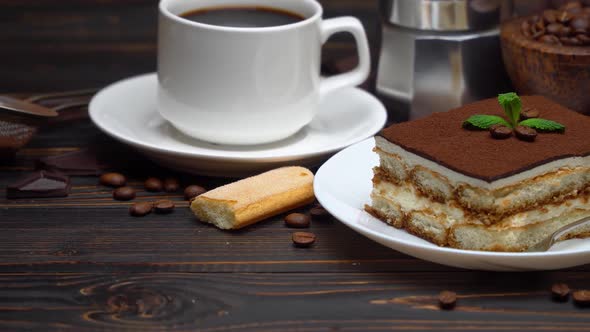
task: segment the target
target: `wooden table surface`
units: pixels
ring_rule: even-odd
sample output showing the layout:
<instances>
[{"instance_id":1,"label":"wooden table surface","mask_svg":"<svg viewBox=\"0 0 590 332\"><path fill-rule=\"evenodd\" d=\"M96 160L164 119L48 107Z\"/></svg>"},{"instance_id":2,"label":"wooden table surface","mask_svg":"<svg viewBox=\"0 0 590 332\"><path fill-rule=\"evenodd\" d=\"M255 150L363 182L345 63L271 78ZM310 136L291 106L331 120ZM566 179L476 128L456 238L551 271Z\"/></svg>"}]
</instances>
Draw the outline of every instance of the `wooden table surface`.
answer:
<instances>
[{"instance_id":1,"label":"wooden table surface","mask_svg":"<svg viewBox=\"0 0 590 332\"><path fill-rule=\"evenodd\" d=\"M98 184L97 177L73 177L73 191L68 198L9 200L0 192L0 331L25 330L48 331L130 330L215 331L423 331L434 330L457 331L547 331L551 330L590 331L590 310L550 300L549 289L554 282L566 282L573 288L590 288L590 266L555 272L516 273L495 273L455 269L419 260L383 247L357 234L335 220L314 221L310 230L318 235L316 246L308 249L294 248L290 239L293 230L285 228L281 215L238 232L224 232L198 222L191 214L181 194L152 194L141 190L143 180L149 176L177 176L186 184L197 184L212 188L229 181L174 173L153 164L140 155L107 137L82 116L45 127L13 160L0 162L0 190L19 176L32 171L37 158L93 147L109 151L114 168L128 176L133 187L140 189L137 201L171 198L178 203L173 214L135 218L128 215L129 203L112 201L111 190ZM39 1L21 1L33 13L23 18L39 17L37 11L49 12L48 21L38 20L40 49L23 42L0 54L5 70L0 73L3 91L8 92L66 89L101 85L133 73L152 70L154 41L144 42L142 29L133 30L138 41L127 48L117 48L116 42L97 32L93 44L61 40L66 48L52 48L47 41L57 30L43 30L57 14ZM151 13L153 1L131 0L122 1L95 0L91 1L54 1L74 12L112 6L129 15L132 5L141 13ZM334 16L360 11L365 23L370 19L367 1L322 1ZM441 311L437 305L437 295L444 289L459 293L459 303L454 311ZM21 23L0 35L4 41L23 37ZM0 0L5 9L0 16L12 18L7 12L20 10L14 1ZM327 51L337 55L349 53L351 47L336 43ZM127 55L111 66L104 57L109 51ZM29 62L34 63L27 76L9 81ZM73 61L80 58L99 63L104 70L91 70L89 65ZM70 13L63 26L55 28L66 30L80 18ZM35 50L50 57L34 58ZM84 17L105 15L105 9ZM55 70L63 70L63 76L55 77ZM134 57L144 60L132 63ZM117 23L117 15L109 19Z\"/></svg>"}]
</instances>

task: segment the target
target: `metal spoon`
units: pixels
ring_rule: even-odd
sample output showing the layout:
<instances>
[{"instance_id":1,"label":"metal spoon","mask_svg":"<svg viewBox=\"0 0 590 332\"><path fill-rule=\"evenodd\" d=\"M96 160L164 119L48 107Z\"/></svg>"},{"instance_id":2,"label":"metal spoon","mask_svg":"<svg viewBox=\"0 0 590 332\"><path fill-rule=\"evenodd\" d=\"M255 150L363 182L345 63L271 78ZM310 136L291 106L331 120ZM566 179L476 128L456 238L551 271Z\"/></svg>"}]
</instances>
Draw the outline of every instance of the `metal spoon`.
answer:
<instances>
[{"instance_id":1,"label":"metal spoon","mask_svg":"<svg viewBox=\"0 0 590 332\"><path fill-rule=\"evenodd\" d=\"M98 90L94 89L88 89L84 90L80 90L65 92L36 95L23 100L5 96L0 96L0 111L7 111L42 117L55 117L58 115L58 111L74 107L85 106L89 101L77 101L63 104L54 108L50 108L42 106L36 103L42 100L60 98L79 96L90 95L94 94Z\"/></svg>"},{"instance_id":2,"label":"metal spoon","mask_svg":"<svg viewBox=\"0 0 590 332\"><path fill-rule=\"evenodd\" d=\"M550 249L556 242L560 241L561 236L580 227L586 226L590 224L590 217L586 217L578 221L567 225L559 229L537 244L529 248L526 252L544 252Z\"/></svg>"},{"instance_id":3,"label":"metal spoon","mask_svg":"<svg viewBox=\"0 0 590 332\"><path fill-rule=\"evenodd\" d=\"M58 115L58 114L55 110L39 105L26 101L6 96L0 96L0 110L4 110L31 115L42 117L54 117Z\"/></svg>"}]
</instances>

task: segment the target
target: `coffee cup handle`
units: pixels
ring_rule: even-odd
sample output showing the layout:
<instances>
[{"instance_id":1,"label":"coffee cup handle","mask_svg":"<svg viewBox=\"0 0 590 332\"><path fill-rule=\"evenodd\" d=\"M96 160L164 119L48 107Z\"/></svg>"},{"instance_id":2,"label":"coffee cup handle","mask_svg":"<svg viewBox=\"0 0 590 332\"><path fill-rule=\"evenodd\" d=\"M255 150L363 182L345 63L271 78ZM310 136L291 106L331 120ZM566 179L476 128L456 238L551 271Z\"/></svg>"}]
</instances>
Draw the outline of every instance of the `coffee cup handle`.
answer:
<instances>
[{"instance_id":1,"label":"coffee cup handle","mask_svg":"<svg viewBox=\"0 0 590 332\"><path fill-rule=\"evenodd\" d=\"M341 32L348 32L352 34L355 40L357 47L359 61L359 65L351 71L333 76L322 78L320 86L320 93L322 96L340 88L356 86L361 84L369 77L371 64L370 53L367 37L362 23L356 17L341 17L337 18L323 20L321 29L322 43L325 43L333 34Z\"/></svg>"}]
</instances>

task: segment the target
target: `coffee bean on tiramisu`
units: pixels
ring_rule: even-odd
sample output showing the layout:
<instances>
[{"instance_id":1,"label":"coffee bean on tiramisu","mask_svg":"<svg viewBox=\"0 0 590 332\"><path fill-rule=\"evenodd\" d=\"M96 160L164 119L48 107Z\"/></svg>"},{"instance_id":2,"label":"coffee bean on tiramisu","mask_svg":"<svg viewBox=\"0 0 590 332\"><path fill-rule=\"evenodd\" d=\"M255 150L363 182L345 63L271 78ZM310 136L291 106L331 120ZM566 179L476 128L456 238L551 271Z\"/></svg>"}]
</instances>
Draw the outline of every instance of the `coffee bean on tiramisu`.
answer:
<instances>
[{"instance_id":1,"label":"coffee bean on tiramisu","mask_svg":"<svg viewBox=\"0 0 590 332\"><path fill-rule=\"evenodd\" d=\"M110 187L116 188L120 187L125 186L126 182L126 180L125 176L119 173L115 173L114 172L110 173L106 173L101 175L99 179L100 184Z\"/></svg>"},{"instance_id":2,"label":"coffee bean on tiramisu","mask_svg":"<svg viewBox=\"0 0 590 332\"><path fill-rule=\"evenodd\" d=\"M122 201L126 201L133 200L136 196L136 190L131 187L122 187L115 189L113 192L113 198L116 200Z\"/></svg>"},{"instance_id":3,"label":"coffee bean on tiramisu","mask_svg":"<svg viewBox=\"0 0 590 332\"><path fill-rule=\"evenodd\" d=\"M534 129L529 127L521 126L517 126L514 131L517 138L521 140L529 142L533 142L536 139L537 135L537 131Z\"/></svg>"},{"instance_id":4,"label":"coffee bean on tiramisu","mask_svg":"<svg viewBox=\"0 0 590 332\"><path fill-rule=\"evenodd\" d=\"M159 192L163 190L163 182L159 178L151 177L147 179L146 179L144 183L144 187L147 191L152 192Z\"/></svg>"},{"instance_id":5,"label":"coffee bean on tiramisu","mask_svg":"<svg viewBox=\"0 0 590 332\"><path fill-rule=\"evenodd\" d=\"M166 214L170 213L174 210L175 206L174 202L170 200L159 200L154 203L154 209L155 213L162 214Z\"/></svg>"},{"instance_id":6,"label":"coffee bean on tiramisu","mask_svg":"<svg viewBox=\"0 0 590 332\"><path fill-rule=\"evenodd\" d=\"M570 293L570 289L567 284L563 283L555 283L557 284L553 284L551 290L553 301L564 302L569 298Z\"/></svg>"},{"instance_id":7,"label":"coffee bean on tiramisu","mask_svg":"<svg viewBox=\"0 0 590 332\"><path fill-rule=\"evenodd\" d=\"M438 299L440 308L445 310L449 310L453 309L456 305L457 299L457 295L455 292L447 291L442 291L439 295Z\"/></svg>"},{"instance_id":8,"label":"coffee bean on tiramisu","mask_svg":"<svg viewBox=\"0 0 590 332\"><path fill-rule=\"evenodd\" d=\"M296 232L292 234L292 238L293 244L297 247L302 248L306 248L310 247L315 243L316 239L316 235L312 233L308 232Z\"/></svg>"},{"instance_id":9,"label":"coffee bean on tiramisu","mask_svg":"<svg viewBox=\"0 0 590 332\"><path fill-rule=\"evenodd\" d=\"M207 191L206 189L200 186L196 185L190 185L185 188L184 193L185 200L191 201L191 200Z\"/></svg>"},{"instance_id":10,"label":"coffee bean on tiramisu","mask_svg":"<svg viewBox=\"0 0 590 332\"><path fill-rule=\"evenodd\" d=\"M141 217L145 216L151 213L153 208L153 204L150 202L137 202L139 203L135 203L129 208L129 212L132 216Z\"/></svg>"},{"instance_id":11,"label":"coffee bean on tiramisu","mask_svg":"<svg viewBox=\"0 0 590 332\"><path fill-rule=\"evenodd\" d=\"M512 135L512 129L506 126L502 125L493 125L489 130L492 138L497 139L506 139L511 137Z\"/></svg>"},{"instance_id":12,"label":"coffee bean on tiramisu","mask_svg":"<svg viewBox=\"0 0 590 332\"><path fill-rule=\"evenodd\" d=\"M538 110L534 108L526 108L520 113L521 120L531 119L532 118L538 118L540 114Z\"/></svg>"},{"instance_id":13,"label":"coffee bean on tiramisu","mask_svg":"<svg viewBox=\"0 0 590 332\"><path fill-rule=\"evenodd\" d=\"M163 188L165 192L169 192L170 193L178 191L180 187L179 181L175 178L165 178L163 182Z\"/></svg>"},{"instance_id":14,"label":"coffee bean on tiramisu","mask_svg":"<svg viewBox=\"0 0 590 332\"><path fill-rule=\"evenodd\" d=\"M307 228L309 227L311 222L311 218L308 216L304 214L300 213L292 213L284 217L284 219L285 225L290 228Z\"/></svg>"},{"instance_id":15,"label":"coffee bean on tiramisu","mask_svg":"<svg viewBox=\"0 0 590 332\"><path fill-rule=\"evenodd\" d=\"M582 307L586 307L590 306L590 291L588 290L579 290L572 293L572 297L574 301L575 304Z\"/></svg>"}]
</instances>

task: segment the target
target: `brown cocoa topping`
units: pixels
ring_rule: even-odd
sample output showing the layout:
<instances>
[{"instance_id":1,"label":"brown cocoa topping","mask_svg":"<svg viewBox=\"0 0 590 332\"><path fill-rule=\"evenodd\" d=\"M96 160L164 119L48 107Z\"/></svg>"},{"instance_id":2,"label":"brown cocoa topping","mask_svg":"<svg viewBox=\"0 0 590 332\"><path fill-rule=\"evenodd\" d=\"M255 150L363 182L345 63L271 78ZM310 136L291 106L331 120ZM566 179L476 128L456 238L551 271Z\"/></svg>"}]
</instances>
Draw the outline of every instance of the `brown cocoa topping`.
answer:
<instances>
[{"instance_id":1,"label":"brown cocoa topping","mask_svg":"<svg viewBox=\"0 0 590 332\"><path fill-rule=\"evenodd\" d=\"M590 155L590 141L587 136L590 131L590 117L569 110L541 96L521 96L523 108L536 108L543 117L563 124L567 128L563 134L550 133L537 136L534 144L515 139L501 140L489 140L489 133L484 131L473 131L462 129L461 126L464 120L475 114L505 115L496 98L492 98L464 106L447 112L437 113L418 120L393 125L379 133L382 137L410 152L414 153L460 173L490 182L513 175L554 160L571 157L580 157Z\"/></svg>"}]
</instances>

